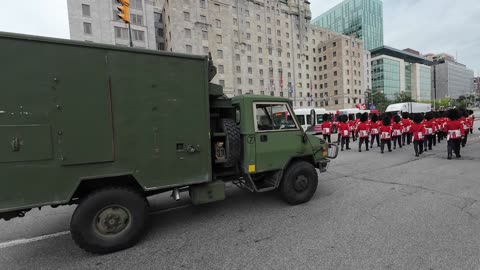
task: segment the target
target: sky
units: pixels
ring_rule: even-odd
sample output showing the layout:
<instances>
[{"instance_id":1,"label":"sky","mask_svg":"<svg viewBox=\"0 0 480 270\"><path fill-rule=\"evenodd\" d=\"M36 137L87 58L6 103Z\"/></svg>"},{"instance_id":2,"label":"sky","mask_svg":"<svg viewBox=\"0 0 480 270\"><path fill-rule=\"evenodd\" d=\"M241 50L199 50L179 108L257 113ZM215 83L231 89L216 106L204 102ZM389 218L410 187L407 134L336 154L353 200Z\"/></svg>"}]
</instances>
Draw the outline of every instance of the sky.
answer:
<instances>
[{"instance_id":1,"label":"sky","mask_svg":"<svg viewBox=\"0 0 480 270\"><path fill-rule=\"evenodd\" d=\"M475 71L476 76L480 76L480 0L384 0L384 44L398 49L411 48L424 53L440 53L444 52L458 57L458 61ZM8 1L2 0L2 9L10 12L3 12L0 18L0 31L13 32L63 38L69 38L69 32L67 8L66 0L48 0L42 1L34 0ZM338 4L343 0L311 0L311 9L313 17L317 16Z\"/></svg>"}]
</instances>

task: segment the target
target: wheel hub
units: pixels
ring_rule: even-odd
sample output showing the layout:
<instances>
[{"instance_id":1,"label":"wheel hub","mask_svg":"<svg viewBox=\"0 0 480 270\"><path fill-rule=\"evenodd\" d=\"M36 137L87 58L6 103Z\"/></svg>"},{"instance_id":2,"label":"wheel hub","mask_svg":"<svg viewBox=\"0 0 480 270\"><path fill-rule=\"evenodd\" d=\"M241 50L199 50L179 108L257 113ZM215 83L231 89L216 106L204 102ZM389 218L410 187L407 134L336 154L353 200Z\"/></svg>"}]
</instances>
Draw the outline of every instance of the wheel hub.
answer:
<instances>
[{"instance_id":1,"label":"wheel hub","mask_svg":"<svg viewBox=\"0 0 480 270\"><path fill-rule=\"evenodd\" d=\"M294 184L294 188L297 192L301 192L307 189L309 183L308 178L302 175L301 175L297 177Z\"/></svg>"},{"instance_id":2,"label":"wheel hub","mask_svg":"<svg viewBox=\"0 0 480 270\"><path fill-rule=\"evenodd\" d=\"M130 212L126 209L122 207L118 206L110 206L99 211L95 219L95 228L97 232L103 235L112 235L117 234L125 230L125 229L130 223Z\"/></svg>"}]
</instances>

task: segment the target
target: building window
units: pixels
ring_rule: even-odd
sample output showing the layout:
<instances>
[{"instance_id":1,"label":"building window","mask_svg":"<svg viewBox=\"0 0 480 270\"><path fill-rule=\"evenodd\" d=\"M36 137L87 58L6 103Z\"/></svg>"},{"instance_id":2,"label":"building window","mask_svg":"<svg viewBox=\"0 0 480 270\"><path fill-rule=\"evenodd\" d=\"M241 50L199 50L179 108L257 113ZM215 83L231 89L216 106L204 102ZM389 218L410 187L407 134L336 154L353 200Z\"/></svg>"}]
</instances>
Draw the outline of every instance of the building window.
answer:
<instances>
[{"instance_id":1,"label":"building window","mask_svg":"<svg viewBox=\"0 0 480 270\"><path fill-rule=\"evenodd\" d=\"M202 39L204 40L208 40L208 32L206 31L202 31Z\"/></svg>"},{"instance_id":2,"label":"building window","mask_svg":"<svg viewBox=\"0 0 480 270\"><path fill-rule=\"evenodd\" d=\"M141 15L131 14L131 23L137 25L143 25L143 16Z\"/></svg>"},{"instance_id":3,"label":"building window","mask_svg":"<svg viewBox=\"0 0 480 270\"><path fill-rule=\"evenodd\" d=\"M202 8L206 8L206 0L200 0L200 7Z\"/></svg>"},{"instance_id":4,"label":"building window","mask_svg":"<svg viewBox=\"0 0 480 270\"><path fill-rule=\"evenodd\" d=\"M217 19L216 20L216 26L217 28L221 28L221 20Z\"/></svg>"},{"instance_id":5,"label":"building window","mask_svg":"<svg viewBox=\"0 0 480 270\"><path fill-rule=\"evenodd\" d=\"M336 57L337 53L336 51L334 52L333 53L333 57Z\"/></svg>"},{"instance_id":6,"label":"building window","mask_svg":"<svg viewBox=\"0 0 480 270\"><path fill-rule=\"evenodd\" d=\"M162 42L157 44L157 49L159 50L163 50L161 51L165 50L165 43Z\"/></svg>"},{"instance_id":7,"label":"building window","mask_svg":"<svg viewBox=\"0 0 480 270\"><path fill-rule=\"evenodd\" d=\"M336 71L334 71L334 76L337 76L338 74L338 72Z\"/></svg>"},{"instance_id":8,"label":"building window","mask_svg":"<svg viewBox=\"0 0 480 270\"><path fill-rule=\"evenodd\" d=\"M241 78L237 78L237 84L240 85L241 85L242 81L241 82Z\"/></svg>"},{"instance_id":9,"label":"building window","mask_svg":"<svg viewBox=\"0 0 480 270\"><path fill-rule=\"evenodd\" d=\"M118 27L114 27L115 37L117 38L124 39L128 39L128 29L126 28Z\"/></svg>"},{"instance_id":10,"label":"building window","mask_svg":"<svg viewBox=\"0 0 480 270\"><path fill-rule=\"evenodd\" d=\"M216 38L217 43L222 44L222 36L221 35L217 35Z\"/></svg>"},{"instance_id":11,"label":"building window","mask_svg":"<svg viewBox=\"0 0 480 270\"><path fill-rule=\"evenodd\" d=\"M132 32L133 40L138 41L144 41L145 39L144 31L134 30L132 28Z\"/></svg>"},{"instance_id":12,"label":"building window","mask_svg":"<svg viewBox=\"0 0 480 270\"><path fill-rule=\"evenodd\" d=\"M191 29L184 28L186 29L184 29L185 31L185 37L187 38L191 38Z\"/></svg>"},{"instance_id":13,"label":"building window","mask_svg":"<svg viewBox=\"0 0 480 270\"><path fill-rule=\"evenodd\" d=\"M84 34L86 34L91 35L92 33L92 24L90 23L84 22L83 24Z\"/></svg>"},{"instance_id":14,"label":"building window","mask_svg":"<svg viewBox=\"0 0 480 270\"><path fill-rule=\"evenodd\" d=\"M219 80L219 84L223 87L225 87L225 80Z\"/></svg>"},{"instance_id":15,"label":"building window","mask_svg":"<svg viewBox=\"0 0 480 270\"><path fill-rule=\"evenodd\" d=\"M143 6L142 1L144 0L130 0L130 8L135 9L143 10Z\"/></svg>"},{"instance_id":16,"label":"building window","mask_svg":"<svg viewBox=\"0 0 480 270\"><path fill-rule=\"evenodd\" d=\"M218 68L219 75L220 74L224 74L224 66L223 65L219 65Z\"/></svg>"},{"instance_id":17,"label":"building window","mask_svg":"<svg viewBox=\"0 0 480 270\"><path fill-rule=\"evenodd\" d=\"M91 15L90 9L90 5L84 4L82 4L82 15L85 17L90 17Z\"/></svg>"},{"instance_id":18,"label":"building window","mask_svg":"<svg viewBox=\"0 0 480 270\"><path fill-rule=\"evenodd\" d=\"M335 100L335 104L338 105L339 104L338 100Z\"/></svg>"},{"instance_id":19,"label":"building window","mask_svg":"<svg viewBox=\"0 0 480 270\"><path fill-rule=\"evenodd\" d=\"M207 20L206 16L202 15L200 17L200 22L204 24L207 24Z\"/></svg>"},{"instance_id":20,"label":"building window","mask_svg":"<svg viewBox=\"0 0 480 270\"><path fill-rule=\"evenodd\" d=\"M335 60L333 63L333 67L336 67L337 66L337 62Z\"/></svg>"},{"instance_id":21,"label":"building window","mask_svg":"<svg viewBox=\"0 0 480 270\"><path fill-rule=\"evenodd\" d=\"M192 51L192 45L186 45L186 53L190 53L191 55Z\"/></svg>"},{"instance_id":22,"label":"building window","mask_svg":"<svg viewBox=\"0 0 480 270\"><path fill-rule=\"evenodd\" d=\"M221 50L217 50L217 58L222 59L223 59L223 51Z\"/></svg>"},{"instance_id":23,"label":"building window","mask_svg":"<svg viewBox=\"0 0 480 270\"><path fill-rule=\"evenodd\" d=\"M190 13L188 12L184 12L184 21L190 21Z\"/></svg>"},{"instance_id":24,"label":"building window","mask_svg":"<svg viewBox=\"0 0 480 270\"><path fill-rule=\"evenodd\" d=\"M215 11L220 12L221 8L219 4L214 4L214 7Z\"/></svg>"}]
</instances>

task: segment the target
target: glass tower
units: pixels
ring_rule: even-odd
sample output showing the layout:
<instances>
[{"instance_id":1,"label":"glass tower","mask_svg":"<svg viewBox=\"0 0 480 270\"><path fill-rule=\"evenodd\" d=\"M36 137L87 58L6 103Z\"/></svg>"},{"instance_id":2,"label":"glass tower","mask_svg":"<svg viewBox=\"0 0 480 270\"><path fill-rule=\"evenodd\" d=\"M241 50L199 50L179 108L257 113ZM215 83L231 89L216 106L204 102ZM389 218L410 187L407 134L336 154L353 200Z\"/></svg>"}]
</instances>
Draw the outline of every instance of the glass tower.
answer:
<instances>
[{"instance_id":1,"label":"glass tower","mask_svg":"<svg viewBox=\"0 0 480 270\"><path fill-rule=\"evenodd\" d=\"M316 18L311 23L316 26L329 29L333 31L358 38L364 40L364 48L367 50L371 50L383 46L384 37L383 34L383 4L382 0L346 0Z\"/></svg>"},{"instance_id":2,"label":"glass tower","mask_svg":"<svg viewBox=\"0 0 480 270\"><path fill-rule=\"evenodd\" d=\"M401 62L396 60L384 58L380 58L380 59L372 61L372 89L375 93L378 91L384 93L387 98L391 100L395 99L400 93L401 89L401 76L400 74Z\"/></svg>"}]
</instances>

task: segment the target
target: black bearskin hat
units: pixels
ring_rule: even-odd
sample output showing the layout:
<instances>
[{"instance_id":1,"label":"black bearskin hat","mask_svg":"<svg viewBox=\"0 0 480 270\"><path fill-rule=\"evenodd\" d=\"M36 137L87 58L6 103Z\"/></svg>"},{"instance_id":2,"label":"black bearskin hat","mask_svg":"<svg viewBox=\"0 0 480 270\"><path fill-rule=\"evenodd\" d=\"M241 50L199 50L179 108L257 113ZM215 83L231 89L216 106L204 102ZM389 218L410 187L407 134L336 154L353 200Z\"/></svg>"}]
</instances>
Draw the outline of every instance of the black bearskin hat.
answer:
<instances>
[{"instance_id":1,"label":"black bearskin hat","mask_svg":"<svg viewBox=\"0 0 480 270\"><path fill-rule=\"evenodd\" d=\"M356 115L356 119L361 119L362 113L357 113Z\"/></svg>"},{"instance_id":2,"label":"black bearskin hat","mask_svg":"<svg viewBox=\"0 0 480 270\"><path fill-rule=\"evenodd\" d=\"M364 114L360 114L360 121L362 122L366 122L368 119L368 113L362 113Z\"/></svg>"},{"instance_id":3,"label":"black bearskin hat","mask_svg":"<svg viewBox=\"0 0 480 270\"><path fill-rule=\"evenodd\" d=\"M427 120L431 120L435 117L434 116L433 112L427 112L425 115L425 119Z\"/></svg>"},{"instance_id":4,"label":"black bearskin hat","mask_svg":"<svg viewBox=\"0 0 480 270\"><path fill-rule=\"evenodd\" d=\"M355 120L355 115L353 114L349 114L348 116L348 120Z\"/></svg>"},{"instance_id":5,"label":"black bearskin hat","mask_svg":"<svg viewBox=\"0 0 480 270\"><path fill-rule=\"evenodd\" d=\"M385 116L384 116L382 121L384 126L389 126L391 123L391 117L387 115Z\"/></svg>"},{"instance_id":6,"label":"black bearskin hat","mask_svg":"<svg viewBox=\"0 0 480 270\"><path fill-rule=\"evenodd\" d=\"M409 119L409 113L407 112L403 112L402 114L402 118L405 119Z\"/></svg>"},{"instance_id":7,"label":"black bearskin hat","mask_svg":"<svg viewBox=\"0 0 480 270\"><path fill-rule=\"evenodd\" d=\"M468 110L469 115L473 115L474 113L474 111L472 110Z\"/></svg>"},{"instance_id":8,"label":"black bearskin hat","mask_svg":"<svg viewBox=\"0 0 480 270\"><path fill-rule=\"evenodd\" d=\"M413 114L413 121L418 124L419 124L423 121L424 117L422 113L417 113Z\"/></svg>"},{"instance_id":9,"label":"black bearskin hat","mask_svg":"<svg viewBox=\"0 0 480 270\"><path fill-rule=\"evenodd\" d=\"M326 112L323 116L323 121L330 121L330 115L327 113Z\"/></svg>"},{"instance_id":10,"label":"black bearskin hat","mask_svg":"<svg viewBox=\"0 0 480 270\"><path fill-rule=\"evenodd\" d=\"M340 120L342 121L340 122L346 123L348 121L349 117L350 116L344 115L342 115Z\"/></svg>"},{"instance_id":11,"label":"black bearskin hat","mask_svg":"<svg viewBox=\"0 0 480 270\"><path fill-rule=\"evenodd\" d=\"M457 109L451 109L446 112L447 117L451 120L458 120L460 117L460 111Z\"/></svg>"},{"instance_id":12,"label":"black bearskin hat","mask_svg":"<svg viewBox=\"0 0 480 270\"><path fill-rule=\"evenodd\" d=\"M373 122L377 122L378 121L378 117L377 114L371 114L371 121Z\"/></svg>"},{"instance_id":13,"label":"black bearskin hat","mask_svg":"<svg viewBox=\"0 0 480 270\"><path fill-rule=\"evenodd\" d=\"M399 115L395 115L394 117L394 121L395 123L399 123L401 120L400 116Z\"/></svg>"}]
</instances>

